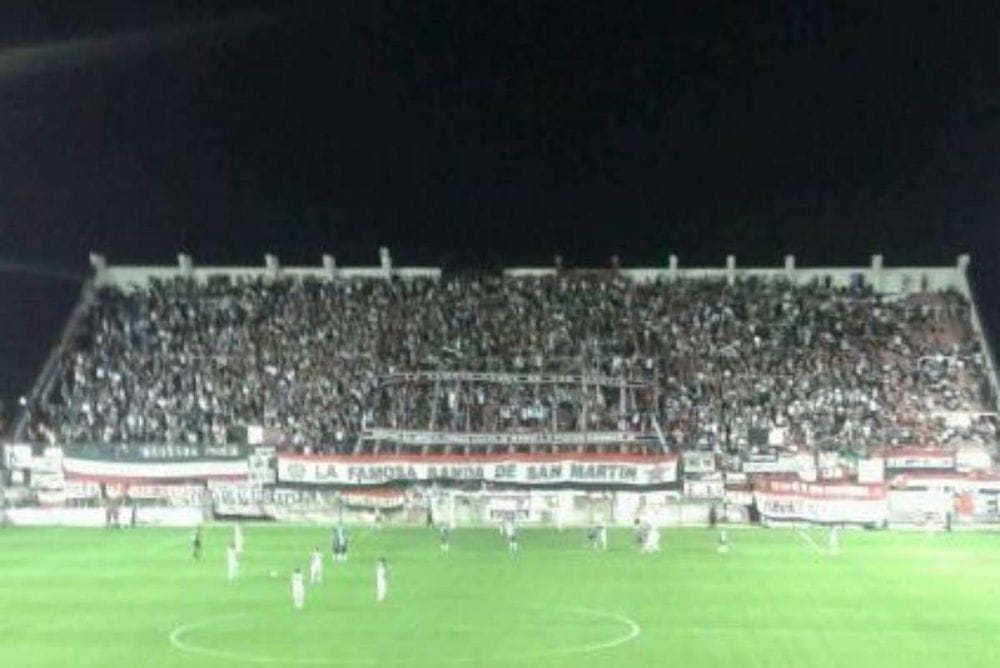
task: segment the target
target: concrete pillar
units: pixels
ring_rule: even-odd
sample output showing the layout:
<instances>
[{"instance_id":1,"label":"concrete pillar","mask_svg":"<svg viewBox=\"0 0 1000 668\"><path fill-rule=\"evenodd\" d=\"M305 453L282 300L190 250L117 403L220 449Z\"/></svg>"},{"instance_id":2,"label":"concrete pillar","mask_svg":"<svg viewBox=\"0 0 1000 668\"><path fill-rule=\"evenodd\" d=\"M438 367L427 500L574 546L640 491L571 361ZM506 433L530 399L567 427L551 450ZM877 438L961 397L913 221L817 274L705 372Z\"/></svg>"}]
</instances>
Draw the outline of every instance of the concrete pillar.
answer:
<instances>
[{"instance_id":1,"label":"concrete pillar","mask_svg":"<svg viewBox=\"0 0 1000 668\"><path fill-rule=\"evenodd\" d=\"M882 292L883 288L883 256L880 254L871 255L871 283L876 292Z\"/></svg>"},{"instance_id":2,"label":"concrete pillar","mask_svg":"<svg viewBox=\"0 0 1000 668\"><path fill-rule=\"evenodd\" d=\"M668 277L670 280L674 280L677 278L678 270L678 259L677 255L670 254L668 258Z\"/></svg>"},{"instance_id":3,"label":"concrete pillar","mask_svg":"<svg viewBox=\"0 0 1000 668\"><path fill-rule=\"evenodd\" d=\"M193 262L190 254L180 253L177 256L178 265L182 276L186 278L191 278L193 275Z\"/></svg>"},{"instance_id":4,"label":"concrete pillar","mask_svg":"<svg viewBox=\"0 0 1000 668\"><path fill-rule=\"evenodd\" d=\"M89 255L89 261L96 274L100 276L105 273L107 266L105 255L92 252Z\"/></svg>"},{"instance_id":5,"label":"concrete pillar","mask_svg":"<svg viewBox=\"0 0 1000 668\"><path fill-rule=\"evenodd\" d=\"M971 294L968 279L968 270L971 259L969 253L963 253L958 256L956 260L956 270L958 274L956 283L959 291L967 298L971 298ZM1000 403L1000 394L999 392L997 402Z\"/></svg>"},{"instance_id":6,"label":"concrete pillar","mask_svg":"<svg viewBox=\"0 0 1000 668\"><path fill-rule=\"evenodd\" d=\"M382 245L379 249L380 266L386 279L391 278L393 268L391 256L388 247Z\"/></svg>"},{"instance_id":7,"label":"concrete pillar","mask_svg":"<svg viewBox=\"0 0 1000 668\"><path fill-rule=\"evenodd\" d=\"M336 262L335 257L329 254L322 254L322 265L329 279L334 279L336 276Z\"/></svg>"},{"instance_id":8,"label":"concrete pillar","mask_svg":"<svg viewBox=\"0 0 1000 668\"><path fill-rule=\"evenodd\" d=\"M795 255L789 254L784 256L784 270L786 279L791 283L795 283Z\"/></svg>"},{"instance_id":9,"label":"concrete pillar","mask_svg":"<svg viewBox=\"0 0 1000 668\"><path fill-rule=\"evenodd\" d=\"M726 276L727 284L731 286L735 283L736 259L735 255L730 254L726 256Z\"/></svg>"},{"instance_id":10,"label":"concrete pillar","mask_svg":"<svg viewBox=\"0 0 1000 668\"><path fill-rule=\"evenodd\" d=\"M105 256L102 254L91 252L89 255L89 261L94 271L94 280L95 284L102 284L106 281L107 275L107 264Z\"/></svg>"},{"instance_id":11,"label":"concrete pillar","mask_svg":"<svg viewBox=\"0 0 1000 668\"><path fill-rule=\"evenodd\" d=\"M276 255L272 254L265 254L265 266L270 278L277 278L280 271L280 264Z\"/></svg>"}]
</instances>

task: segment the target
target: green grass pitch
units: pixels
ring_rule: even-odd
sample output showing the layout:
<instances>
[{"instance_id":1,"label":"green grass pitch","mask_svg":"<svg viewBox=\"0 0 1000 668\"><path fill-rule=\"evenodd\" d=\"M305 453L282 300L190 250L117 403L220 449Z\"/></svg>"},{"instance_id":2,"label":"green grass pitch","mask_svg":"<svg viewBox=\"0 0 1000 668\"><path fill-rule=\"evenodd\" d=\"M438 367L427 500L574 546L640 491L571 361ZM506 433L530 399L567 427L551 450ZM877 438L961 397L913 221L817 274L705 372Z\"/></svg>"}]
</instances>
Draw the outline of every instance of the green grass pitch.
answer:
<instances>
[{"instance_id":1,"label":"green grass pitch","mask_svg":"<svg viewBox=\"0 0 1000 668\"><path fill-rule=\"evenodd\" d=\"M790 529L731 530L731 553L716 554L714 533L706 529L665 530L660 554L638 554L629 531L612 531L609 553L588 550L584 530L523 530L520 553L511 555L497 530L456 530L450 554L440 553L437 533L429 529L353 529L349 562L331 564L328 528L246 526L246 552L240 582L226 582L223 551L232 529L218 526L206 529L203 561L191 560L188 530L0 529L0 666L118 667L123 666L528 666L843 667L1000 666L1000 535L844 532L839 556L824 555L825 533L811 533L817 545ZM305 567L309 551L318 544L325 554L325 583L309 589L305 610L296 613L291 606L287 576L294 565ZM388 602L375 603L374 560L383 553L389 559L391 580Z\"/></svg>"}]
</instances>

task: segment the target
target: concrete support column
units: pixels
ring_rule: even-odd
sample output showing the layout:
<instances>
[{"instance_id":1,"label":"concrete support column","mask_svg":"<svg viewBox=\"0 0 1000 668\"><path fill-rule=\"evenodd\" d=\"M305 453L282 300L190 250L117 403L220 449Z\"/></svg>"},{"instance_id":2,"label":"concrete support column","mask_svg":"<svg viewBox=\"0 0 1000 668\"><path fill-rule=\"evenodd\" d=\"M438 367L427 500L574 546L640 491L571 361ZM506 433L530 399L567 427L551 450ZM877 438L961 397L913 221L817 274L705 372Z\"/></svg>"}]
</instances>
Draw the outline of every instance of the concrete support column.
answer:
<instances>
[{"instance_id":1,"label":"concrete support column","mask_svg":"<svg viewBox=\"0 0 1000 668\"><path fill-rule=\"evenodd\" d=\"M102 283L106 277L107 265L106 259L104 255L99 253L91 252L89 255L89 262L95 273L95 283Z\"/></svg>"},{"instance_id":2,"label":"concrete support column","mask_svg":"<svg viewBox=\"0 0 1000 668\"><path fill-rule=\"evenodd\" d=\"M337 274L336 263L335 257L329 254L322 254L322 265L329 279L335 279Z\"/></svg>"},{"instance_id":3,"label":"concrete support column","mask_svg":"<svg viewBox=\"0 0 1000 668\"><path fill-rule=\"evenodd\" d=\"M188 278L193 277L193 262L190 254L180 253L177 256L178 266L183 277Z\"/></svg>"},{"instance_id":4,"label":"concrete support column","mask_svg":"<svg viewBox=\"0 0 1000 668\"><path fill-rule=\"evenodd\" d=\"M795 255L789 254L784 257L784 266L785 276L788 281L793 284L796 284L795 275Z\"/></svg>"},{"instance_id":5,"label":"concrete support column","mask_svg":"<svg viewBox=\"0 0 1000 668\"><path fill-rule=\"evenodd\" d=\"M264 258L265 260L265 267L270 278L275 279L277 278L280 272L280 264L277 256L273 254L265 254Z\"/></svg>"},{"instance_id":6,"label":"concrete support column","mask_svg":"<svg viewBox=\"0 0 1000 668\"><path fill-rule=\"evenodd\" d=\"M380 265L385 278L387 279L391 278L393 266L389 248L383 245L379 250Z\"/></svg>"},{"instance_id":7,"label":"concrete support column","mask_svg":"<svg viewBox=\"0 0 1000 668\"><path fill-rule=\"evenodd\" d=\"M881 292L883 288L883 256L880 254L871 255L871 282L876 292Z\"/></svg>"}]
</instances>

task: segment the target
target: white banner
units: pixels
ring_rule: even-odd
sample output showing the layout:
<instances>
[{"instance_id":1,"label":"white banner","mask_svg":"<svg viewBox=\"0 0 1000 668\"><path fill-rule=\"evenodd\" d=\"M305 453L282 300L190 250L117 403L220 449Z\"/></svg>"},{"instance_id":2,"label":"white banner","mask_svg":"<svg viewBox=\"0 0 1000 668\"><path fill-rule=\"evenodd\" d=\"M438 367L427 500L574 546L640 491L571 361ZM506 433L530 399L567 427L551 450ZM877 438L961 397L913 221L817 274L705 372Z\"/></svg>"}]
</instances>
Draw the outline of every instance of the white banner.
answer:
<instances>
[{"instance_id":1,"label":"white banner","mask_svg":"<svg viewBox=\"0 0 1000 668\"><path fill-rule=\"evenodd\" d=\"M804 521L822 523L849 523L880 524L884 522L887 516L887 505L884 499L874 500L850 499L822 499L807 497L760 494L756 497L759 512L762 518L774 521Z\"/></svg>"},{"instance_id":2,"label":"white banner","mask_svg":"<svg viewBox=\"0 0 1000 668\"><path fill-rule=\"evenodd\" d=\"M271 500L271 494L265 495L265 488L257 481L236 482L210 481L207 487L213 501L216 513L226 515L248 515L259 516L265 514L264 503Z\"/></svg>"},{"instance_id":3,"label":"white banner","mask_svg":"<svg viewBox=\"0 0 1000 668\"><path fill-rule=\"evenodd\" d=\"M425 445L512 445L557 444L567 445L584 444L609 444L633 442L644 440L658 443L655 434L641 434L633 432L613 431L571 432L443 432L420 430L370 429L363 434L363 438L368 439L389 441L402 444Z\"/></svg>"},{"instance_id":4,"label":"white banner","mask_svg":"<svg viewBox=\"0 0 1000 668\"><path fill-rule=\"evenodd\" d=\"M890 520L899 523L923 523L931 514L938 520L943 520L945 515L953 508L952 494L938 490L898 490L894 489L889 492L889 504Z\"/></svg>"},{"instance_id":5,"label":"white banner","mask_svg":"<svg viewBox=\"0 0 1000 668\"><path fill-rule=\"evenodd\" d=\"M40 470L36 471L32 471L30 477L30 485L31 489L62 490L65 486L65 479L61 471L55 471Z\"/></svg>"},{"instance_id":6,"label":"white banner","mask_svg":"<svg viewBox=\"0 0 1000 668\"><path fill-rule=\"evenodd\" d=\"M36 497L40 506L52 506L63 505L66 501L67 495L64 489L40 489L36 491Z\"/></svg>"},{"instance_id":7,"label":"white banner","mask_svg":"<svg viewBox=\"0 0 1000 668\"><path fill-rule=\"evenodd\" d=\"M630 443L641 440L656 441L656 435L643 434L627 431L585 431L527 432L523 433L509 432L476 432L430 431L411 429L370 429L364 433L363 438L412 445L534 445L546 443L561 445L572 445L590 443Z\"/></svg>"},{"instance_id":8,"label":"white banner","mask_svg":"<svg viewBox=\"0 0 1000 668\"><path fill-rule=\"evenodd\" d=\"M953 470L955 466L955 456L953 452L942 450L920 449L907 449L893 450L884 451L885 465L886 469L895 471L914 470Z\"/></svg>"},{"instance_id":9,"label":"white banner","mask_svg":"<svg viewBox=\"0 0 1000 668\"><path fill-rule=\"evenodd\" d=\"M368 491L356 490L341 495L343 503L347 506L352 507L379 508L398 508L403 506L406 501L406 496L402 491L388 490L379 490L379 493L373 493Z\"/></svg>"},{"instance_id":10,"label":"white banner","mask_svg":"<svg viewBox=\"0 0 1000 668\"><path fill-rule=\"evenodd\" d=\"M443 458L425 457L395 457L362 460L357 457L315 456L284 454L278 456L278 480L284 482L335 485L374 485L393 482L452 480L541 485L570 483L645 486L675 482L677 475L677 458L672 455L654 457L604 456L597 458L562 456L502 456Z\"/></svg>"},{"instance_id":11,"label":"white banner","mask_svg":"<svg viewBox=\"0 0 1000 668\"><path fill-rule=\"evenodd\" d=\"M257 447L248 459L249 478L256 483L261 484L272 484L276 482L276 472L271 465L276 455L276 449L272 447Z\"/></svg>"},{"instance_id":12,"label":"white banner","mask_svg":"<svg viewBox=\"0 0 1000 668\"><path fill-rule=\"evenodd\" d=\"M107 480L122 479L139 480L230 478L237 479L246 478L248 474L248 464L246 459L239 460L164 462L160 463L93 460L64 457L62 464L67 475L83 478Z\"/></svg>"},{"instance_id":13,"label":"white banner","mask_svg":"<svg viewBox=\"0 0 1000 668\"><path fill-rule=\"evenodd\" d=\"M387 375L380 378L385 382L413 382L417 381L434 382L475 382L513 385L536 384L568 384L580 386L602 386L635 388L650 387L649 383L626 379L622 377L590 375L586 376L579 375L543 373L511 373L452 371L421 371L419 372L397 373Z\"/></svg>"},{"instance_id":14,"label":"white banner","mask_svg":"<svg viewBox=\"0 0 1000 668\"><path fill-rule=\"evenodd\" d=\"M797 455L763 456L750 456L742 465L742 471L746 473L811 473L814 477L816 468L814 457L808 454L799 454Z\"/></svg>"},{"instance_id":15,"label":"white banner","mask_svg":"<svg viewBox=\"0 0 1000 668\"><path fill-rule=\"evenodd\" d=\"M120 484L107 484L105 487L106 495L111 498L148 499L167 501L172 505L187 505L196 506L202 503L205 496L205 488L200 485L178 484L135 484L124 483Z\"/></svg>"},{"instance_id":16,"label":"white banner","mask_svg":"<svg viewBox=\"0 0 1000 668\"><path fill-rule=\"evenodd\" d=\"M67 481L65 485L65 495L67 499L93 499L100 496L100 484L95 482L81 482Z\"/></svg>"},{"instance_id":17,"label":"white banner","mask_svg":"<svg viewBox=\"0 0 1000 668\"><path fill-rule=\"evenodd\" d=\"M683 467L685 474L692 473L696 474L703 473L710 473L716 470L715 454L709 452L689 451L683 453Z\"/></svg>"},{"instance_id":18,"label":"white banner","mask_svg":"<svg viewBox=\"0 0 1000 668\"><path fill-rule=\"evenodd\" d=\"M686 480L684 483L684 494L686 498L709 499L719 499L724 498L726 494L724 483L720 475L719 479L711 480Z\"/></svg>"},{"instance_id":19,"label":"white banner","mask_svg":"<svg viewBox=\"0 0 1000 668\"><path fill-rule=\"evenodd\" d=\"M955 466L958 471L966 472L973 471L991 471L993 464L992 457L987 449L980 445L967 445L957 448L955 455Z\"/></svg>"},{"instance_id":20,"label":"white banner","mask_svg":"<svg viewBox=\"0 0 1000 668\"><path fill-rule=\"evenodd\" d=\"M879 524L885 521L888 513L887 495L883 485L834 484L810 483L798 481L772 481L763 481L753 493L760 515L766 520L787 521L803 521L823 523L854 523Z\"/></svg>"},{"instance_id":21,"label":"white banner","mask_svg":"<svg viewBox=\"0 0 1000 668\"><path fill-rule=\"evenodd\" d=\"M724 499L726 504L741 506L750 506L754 500L753 492L746 489L726 488L724 492Z\"/></svg>"},{"instance_id":22,"label":"white banner","mask_svg":"<svg viewBox=\"0 0 1000 668\"><path fill-rule=\"evenodd\" d=\"M858 460L857 471L858 482L863 484L878 483L883 482L885 477L884 473L885 471L884 460L880 458L872 458Z\"/></svg>"},{"instance_id":23,"label":"white banner","mask_svg":"<svg viewBox=\"0 0 1000 668\"><path fill-rule=\"evenodd\" d=\"M9 469L27 469L32 467L32 449L31 444L9 444L3 446L4 460L2 463Z\"/></svg>"}]
</instances>

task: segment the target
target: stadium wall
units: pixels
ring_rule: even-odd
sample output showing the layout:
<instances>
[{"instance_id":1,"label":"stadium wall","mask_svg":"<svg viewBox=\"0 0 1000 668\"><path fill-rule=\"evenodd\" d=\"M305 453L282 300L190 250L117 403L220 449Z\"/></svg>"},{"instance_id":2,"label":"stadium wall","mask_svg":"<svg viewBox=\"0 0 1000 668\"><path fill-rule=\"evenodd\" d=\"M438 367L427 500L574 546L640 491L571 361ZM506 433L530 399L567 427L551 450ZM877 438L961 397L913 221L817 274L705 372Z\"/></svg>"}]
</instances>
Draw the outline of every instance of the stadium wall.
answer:
<instances>
[{"instance_id":1,"label":"stadium wall","mask_svg":"<svg viewBox=\"0 0 1000 668\"><path fill-rule=\"evenodd\" d=\"M23 508L10 508L2 511L2 524L15 526L107 527L107 514L104 508ZM153 526L180 527L195 526L203 522L203 515L200 508L190 507L183 508L171 507L138 507L136 523ZM129 514L125 513L119 520L123 524L131 522Z\"/></svg>"},{"instance_id":2,"label":"stadium wall","mask_svg":"<svg viewBox=\"0 0 1000 668\"><path fill-rule=\"evenodd\" d=\"M738 267L734 256L729 256L724 267L680 267L673 255L668 267L624 268L613 270L618 274L638 282L680 279L708 279L733 281L742 278L782 278L798 283L829 280L833 286L846 287L861 279L881 294L905 294L928 290L954 289L971 297L966 274L968 255L961 255L954 266L926 266L884 267L881 255L875 255L868 266L840 267L797 267L792 256L787 256L783 267ZM239 279L310 278L318 280L354 279L419 278L439 279L443 273L440 267L394 267L386 252L380 266L337 267L330 256L324 256L323 265L282 267L274 256L268 254L264 265L255 267L196 266L188 255L180 255L177 266L107 265L99 255L92 262L95 269L94 280L97 285L142 286L154 279L163 280L186 276L200 282L222 276ZM554 267L512 267L504 270L504 275L513 278L553 276L560 272Z\"/></svg>"}]
</instances>

